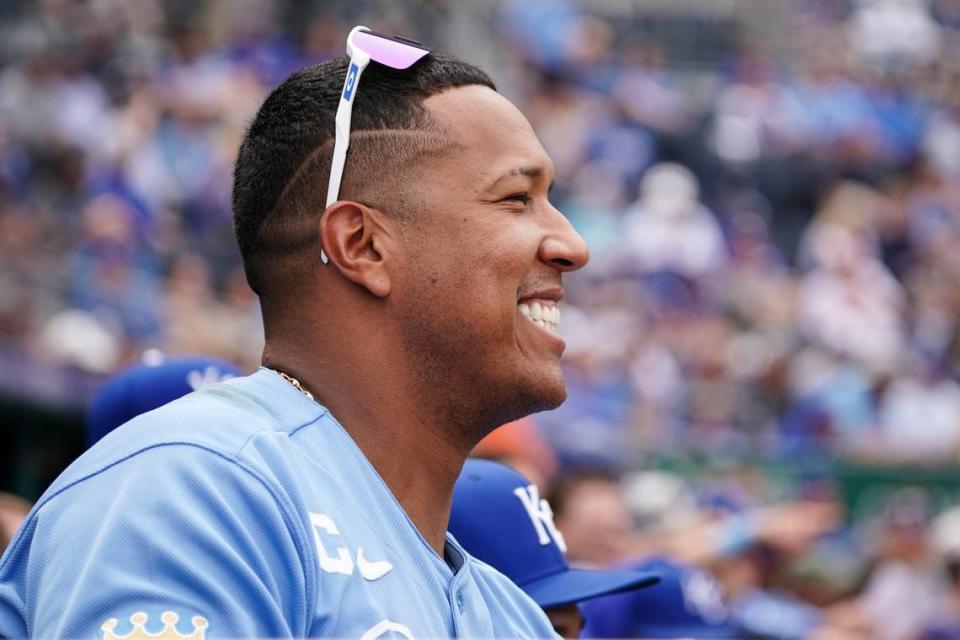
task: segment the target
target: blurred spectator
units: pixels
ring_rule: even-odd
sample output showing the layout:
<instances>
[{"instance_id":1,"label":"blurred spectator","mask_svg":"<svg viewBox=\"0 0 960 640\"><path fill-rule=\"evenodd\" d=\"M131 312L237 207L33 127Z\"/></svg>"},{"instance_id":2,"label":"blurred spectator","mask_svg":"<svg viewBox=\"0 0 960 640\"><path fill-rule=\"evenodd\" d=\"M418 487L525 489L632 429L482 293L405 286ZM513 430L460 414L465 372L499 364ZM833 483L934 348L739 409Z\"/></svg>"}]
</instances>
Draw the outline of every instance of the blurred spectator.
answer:
<instances>
[{"instance_id":1,"label":"blurred spectator","mask_svg":"<svg viewBox=\"0 0 960 640\"><path fill-rule=\"evenodd\" d=\"M586 638L740 638L740 630L729 622L730 614L724 599L722 588L709 574L696 568L679 564L656 557L632 566L636 570L650 571L661 575L661 582L650 588L626 594L603 597L585 604L583 608L587 623L581 637Z\"/></svg>"},{"instance_id":2,"label":"blurred spectator","mask_svg":"<svg viewBox=\"0 0 960 640\"><path fill-rule=\"evenodd\" d=\"M940 29L930 14L928 0L860 0L850 25L850 40L855 50L871 62L878 65L893 64L898 62L921 63L930 60L937 54L940 44Z\"/></svg>"},{"instance_id":3,"label":"blurred spectator","mask_svg":"<svg viewBox=\"0 0 960 640\"><path fill-rule=\"evenodd\" d=\"M559 479L551 494L555 521L566 542L567 557L572 564L589 567L606 567L622 560L629 553L633 527L630 515L616 476L600 470L581 470Z\"/></svg>"},{"instance_id":4,"label":"blurred spectator","mask_svg":"<svg viewBox=\"0 0 960 640\"><path fill-rule=\"evenodd\" d=\"M936 615L925 621L925 627L920 636L920 640L946 640L960 635L960 507L953 507L940 514L931 524L929 532L929 541L931 549L941 566L946 579L947 587L942 610Z\"/></svg>"},{"instance_id":5,"label":"blurred spectator","mask_svg":"<svg viewBox=\"0 0 960 640\"><path fill-rule=\"evenodd\" d=\"M455 486L449 529L469 553L503 573L526 592L547 614L557 632L564 638L577 638L584 622L577 607L579 603L611 593L618 593L650 586L660 578L654 573L633 571L593 571L571 568L564 558L565 541L555 528L549 503L541 497L536 485L516 472L498 463L481 460L468 460Z\"/></svg>"},{"instance_id":6,"label":"blurred spectator","mask_svg":"<svg viewBox=\"0 0 960 640\"><path fill-rule=\"evenodd\" d=\"M879 409L879 424L882 434L885 457L910 462L953 460L960 451L960 387L936 362L918 362L915 371L893 380L885 393Z\"/></svg>"},{"instance_id":7,"label":"blurred spectator","mask_svg":"<svg viewBox=\"0 0 960 640\"><path fill-rule=\"evenodd\" d=\"M206 356L181 356L169 358L157 351L151 351L144 354L141 362L130 366L114 374L97 392L88 409L85 424L85 443L88 448L112 431L131 419L208 385L241 375L241 371L227 362Z\"/></svg>"},{"instance_id":8,"label":"blurred spectator","mask_svg":"<svg viewBox=\"0 0 960 640\"><path fill-rule=\"evenodd\" d=\"M810 339L836 353L852 358L872 371L887 372L894 371L902 359L903 349L905 291L879 258L872 225L880 205L879 199L873 191L857 185L844 184L835 190L808 231L804 245L813 267L804 278L800 286L798 311L800 328Z\"/></svg>"},{"instance_id":9,"label":"blurred spectator","mask_svg":"<svg viewBox=\"0 0 960 640\"><path fill-rule=\"evenodd\" d=\"M684 167L672 164L662 164L650 168L643 179L640 198L625 214L627 252L640 273L672 272L694 280L704 277L725 265L726 248L719 227L711 214L698 201L699 191L695 176Z\"/></svg>"},{"instance_id":10,"label":"blurred spectator","mask_svg":"<svg viewBox=\"0 0 960 640\"><path fill-rule=\"evenodd\" d=\"M77 310L68 310L57 313L47 320L37 337L37 355L62 367L74 368L93 373L104 374L113 370L119 362L123 347L117 343L115 333L110 331L90 313Z\"/></svg>"},{"instance_id":11,"label":"blurred spectator","mask_svg":"<svg viewBox=\"0 0 960 640\"><path fill-rule=\"evenodd\" d=\"M921 489L909 488L892 495L879 526L878 560L860 599L858 613L864 619L859 623L869 630L869 637L881 640L908 640L917 636L929 622L940 617L949 586L929 553L926 544L931 515L930 499Z\"/></svg>"}]
</instances>

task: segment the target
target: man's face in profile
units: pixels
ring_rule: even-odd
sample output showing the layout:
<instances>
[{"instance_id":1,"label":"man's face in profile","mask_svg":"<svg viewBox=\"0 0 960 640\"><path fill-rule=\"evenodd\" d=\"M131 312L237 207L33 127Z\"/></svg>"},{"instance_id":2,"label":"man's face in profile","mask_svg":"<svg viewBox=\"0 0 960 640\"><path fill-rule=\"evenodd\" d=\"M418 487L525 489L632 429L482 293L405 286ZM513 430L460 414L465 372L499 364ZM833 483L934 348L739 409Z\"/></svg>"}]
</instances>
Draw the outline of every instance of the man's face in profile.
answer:
<instances>
[{"instance_id":1,"label":"man's face in profile","mask_svg":"<svg viewBox=\"0 0 960 640\"><path fill-rule=\"evenodd\" d=\"M440 126L456 141L452 149L425 162L414 186L424 210L404 230L404 267L393 295L402 316L407 346L427 355L423 367L433 369L433 378L470 388L437 389L437 393L469 394L487 403L486 413L499 411L502 415L492 416L501 421L559 405L567 395L559 361L565 345L557 333L559 310L557 304L563 295L561 273L581 268L589 259L584 241L547 199L555 168L525 118L509 101L487 87L467 85L429 97L424 103Z\"/></svg>"}]
</instances>

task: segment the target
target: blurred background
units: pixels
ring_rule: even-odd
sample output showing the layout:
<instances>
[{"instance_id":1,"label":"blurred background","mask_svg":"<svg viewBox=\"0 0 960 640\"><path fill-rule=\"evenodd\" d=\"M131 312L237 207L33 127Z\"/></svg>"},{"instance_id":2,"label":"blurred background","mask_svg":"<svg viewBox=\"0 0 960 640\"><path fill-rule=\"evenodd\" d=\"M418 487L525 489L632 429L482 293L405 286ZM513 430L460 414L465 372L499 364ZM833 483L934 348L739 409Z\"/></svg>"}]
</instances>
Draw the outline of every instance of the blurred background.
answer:
<instances>
[{"instance_id":1,"label":"blurred background","mask_svg":"<svg viewBox=\"0 0 960 640\"><path fill-rule=\"evenodd\" d=\"M229 197L233 159L246 125L269 90L295 69L342 53L345 35L354 23L416 38L482 66L530 119L558 168L554 202L585 236L594 256L588 269L569 278L562 320L570 396L563 408L508 427L483 444L477 454L512 461L550 492L575 562L602 565L662 552L707 567L722 583L732 610L743 611L759 597L766 637L809 637L827 630L883 639L960 637L960 465L960 0L330 0L324 1L194 0L6 0L0 4L0 490L32 501L83 448L84 411L107 375L149 353L204 353L253 371L263 343L256 299L245 283L233 237Z\"/></svg>"}]
</instances>

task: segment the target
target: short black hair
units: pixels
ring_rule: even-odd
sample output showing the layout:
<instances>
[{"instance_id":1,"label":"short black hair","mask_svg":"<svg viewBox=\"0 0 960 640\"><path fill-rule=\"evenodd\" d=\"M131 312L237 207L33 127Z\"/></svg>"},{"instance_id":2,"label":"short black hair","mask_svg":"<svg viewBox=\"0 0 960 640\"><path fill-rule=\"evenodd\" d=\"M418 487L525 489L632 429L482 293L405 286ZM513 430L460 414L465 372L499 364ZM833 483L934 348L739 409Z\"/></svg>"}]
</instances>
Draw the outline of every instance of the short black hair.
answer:
<instances>
[{"instance_id":1,"label":"short black hair","mask_svg":"<svg viewBox=\"0 0 960 640\"><path fill-rule=\"evenodd\" d=\"M267 97L247 132L239 151L234 173L233 198L234 225L247 279L252 289L263 298L269 287L266 265L278 265L278 258L294 254L311 243L310 220L324 210L335 131L335 117L349 62L344 56L296 72ZM404 158L435 149L441 138L422 103L427 97L459 86L482 85L497 90L488 75L478 68L446 54L433 52L405 70L395 70L372 61L362 75L352 111L351 139L340 196L359 199L363 176L380 183L388 182Z\"/></svg>"}]
</instances>

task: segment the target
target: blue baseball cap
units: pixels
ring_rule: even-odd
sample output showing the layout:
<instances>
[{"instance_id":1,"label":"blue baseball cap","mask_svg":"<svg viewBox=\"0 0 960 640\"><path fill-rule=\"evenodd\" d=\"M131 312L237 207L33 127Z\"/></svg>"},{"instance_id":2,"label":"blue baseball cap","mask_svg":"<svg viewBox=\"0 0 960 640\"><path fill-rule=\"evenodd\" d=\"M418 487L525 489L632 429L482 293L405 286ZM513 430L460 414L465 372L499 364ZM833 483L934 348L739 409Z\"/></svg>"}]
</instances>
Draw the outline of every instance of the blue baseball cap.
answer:
<instances>
[{"instance_id":1,"label":"blue baseball cap","mask_svg":"<svg viewBox=\"0 0 960 640\"><path fill-rule=\"evenodd\" d=\"M226 361L206 356L191 356L193 357L156 358L152 361L134 364L117 372L97 391L88 409L85 424L85 440L88 448L108 433L138 415L145 413L209 384L242 375L239 369Z\"/></svg>"},{"instance_id":2,"label":"blue baseball cap","mask_svg":"<svg viewBox=\"0 0 960 640\"><path fill-rule=\"evenodd\" d=\"M652 572L628 571L597 571L574 569L567 564L564 554L565 547L562 536L553 523L552 512L547 502L539 497L537 487L520 474L502 464L486 460L472 459L467 461L455 486L449 531L470 554L503 573L522 589L542 608L546 608L580 602L603 595L635 589L656 583L659 577Z\"/></svg>"},{"instance_id":3,"label":"blue baseball cap","mask_svg":"<svg viewBox=\"0 0 960 640\"><path fill-rule=\"evenodd\" d=\"M711 575L699 569L662 558L653 558L633 566L638 570L658 573L662 581L650 589L600 598L587 603L581 607L586 622L581 638L666 638L729 639L742 637L742 632L731 622L729 610L723 600L721 587Z\"/></svg>"}]
</instances>

